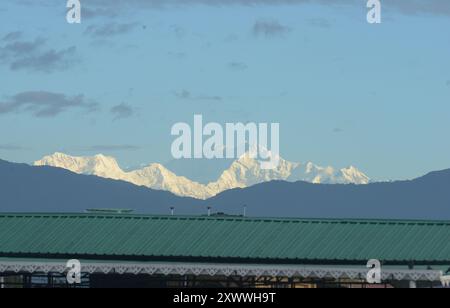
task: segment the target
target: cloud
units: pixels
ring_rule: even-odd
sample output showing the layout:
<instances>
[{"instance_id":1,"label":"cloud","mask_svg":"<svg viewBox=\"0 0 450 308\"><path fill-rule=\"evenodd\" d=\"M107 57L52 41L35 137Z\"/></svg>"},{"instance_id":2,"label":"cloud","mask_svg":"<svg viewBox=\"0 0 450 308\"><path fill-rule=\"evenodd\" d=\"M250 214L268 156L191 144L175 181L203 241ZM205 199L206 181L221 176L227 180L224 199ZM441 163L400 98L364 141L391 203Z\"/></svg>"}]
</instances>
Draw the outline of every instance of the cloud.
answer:
<instances>
[{"instance_id":1,"label":"cloud","mask_svg":"<svg viewBox=\"0 0 450 308\"><path fill-rule=\"evenodd\" d=\"M291 28L285 26L274 20L258 20L254 25L252 30L253 34L254 35L258 37L262 36L268 38L281 37L285 35L287 33L291 31Z\"/></svg>"},{"instance_id":2,"label":"cloud","mask_svg":"<svg viewBox=\"0 0 450 308\"><path fill-rule=\"evenodd\" d=\"M2 39L2 41L14 41L22 37L23 33L19 31L14 31L16 32L11 32L5 35Z\"/></svg>"},{"instance_id":3,"label":"cloud","mask_svg":"<svg viewBox=\"0 0 450 308\"><path fill-rule=\"evenodd\" d=\"M89 8L83 8L83 13L86 9L89 14L99 16L109 16L113 17L120 16L126 10L159 9L164 9L202 5L222 7L229 6L245 6L249 7L266 6L295 6L307 4L315 4L333 7L351 6L365 9L367 0L107 0L89 0L85 6L89 6ZM432 14L433 15L450 16L450 1L446 0L391 0L387 1L383 1L383 8L389 10L393 9L403 14L414 15ZM31 5L60 5L54 0L43 0L39 1L33 0L17 0L18 4L30 6ZM100 9L95 13L91 12Z\"/></svg>"},{"instance_id":4,"label":"cloud","mask_svg":"<svg viewBox=\"0 0 450 308\"><path fill-rule=\"evenodd\" d=\"M114 116L114 120L118 120L127 118L132 117L135 111L133 107L132 106L125 103L121 103L121 104L115 106L110 109L110 111Z\"/></svg>"},{"instance_id":5,"label":"cloud","mask_svg":"<svg viewBox=\"0 0 450 308\"><path fill-rule=\"evenodd\" d=\"M178 92L174 92L175 96L180 99L191 99L192 97L191 93L189 91L185 90L182 90Z\"/></svg>"},{"instance_id":6,"label":"cloud","mask_svg":"<svg viewBox=\"0 0 450 308\"><path fill-rule=\"evenodd\" d=\"M66 49L60 50L51 49L41 54L28 56L24 57L12 62L10 65L10 69L15 71L23 69L48 73L55 71L62 71L67 69L78 60L74 59L76 52L76 47L73 46Z\"/></svg>"},{"instance_id":7,"label":"cloud","mask_svg":"<svg viewBox=\"0 0 450 308\"><path fill-rule=\"evenodd\" d=\"M37 38L30 41L25 41L19 40L22 35L17 32L12 32L5 36L2 41L7 42L0 46L0 63L4 65L8 65L10 70L14 71L23 70L50 73L56 71L62 71L67 69L72 65L77 62L76 55L76 47L72 46L62 50L50 49L46 48L46 40L42 38Z\"/></svg>"},{"instance_id":8,"label":"cloud","mask_svg":"<svg viewBox=\"0 0 450 308\"><path fill-rule=\"evenodd\" d=\"M102 152L121 151L135 151L141 149L141 147L133 145L91 145L93 146L84 147L80 148L81 151L92 152Z\"/></svg>"},{"instance_id":9,"label":"cloud","mask_svg":"<svg viewBox=\"0 0 450 308\"><path fill-rule=\"evenodd\" d=\"M2 41L10 41L6 45L0 46L0 57L4 58L9 57L16 58L28 54L36 52L45 44L45 40L41 38L37 38L32 41L18 41L14 39L13 40L14 36L9 36L9 38Z\"/></svg>"},{"instance_id":10,"label":"cloud","mask_svg":"<svg viewBox=\"0 0 450 308\"><path fill-rule=\"evenodd\" d=\"M195 99L202 100L217 101L221 101L222 99L222 97L218 96L200 95L202 96L195 97L197 98Z\"/></svg>"},{"instance_id":11,"label":"cloud","mask_svg":"<svg viewBox=\"0 0 450 308\"><path fill-rule=\"evenodd\" d=\"M229 68L236 71L242 71L248 69L248 65L242 62L230 62L228 65Z\"/></svg>"},{"instance_id":12,"label":"cloud","mask_svg":"<svg viewBox=\"0 0 450 308\"><path fill-rule=\"evenodd\" d=\"M183 59L187 57L187 53L183 52L168 52L167 55L176 59Z\"/></svg>"},{"instance_id":13,"label":"cloud","mask_svg":"<svg viewBox=\"0 0 450 308\"><path fill-rule=\"evenodd\" d=\"M186 37L187 35L187 30L184 28L180 26L176 25L173 25L170 27L173 32L178 39L182 39Z\"/></svg>"},{"instance_id":14,"label":"cloud","mask_svg":"<svg viewBox=\"0 0 450 308\"><path fill-rule=\"evenodd\" d=\"M105 17L114 18L120 15L118 12L112 8L102 8L104 7L91 8L84 6L82 8L82 18L92 19L101 17Z\"/></svg>"},{"instance_id":15,"label":"cloud","mask_svg":"<svg viewBox=\"0 0 450 308\"><path fill-rule=\"evenodd\" d=\"M307 20L307 22L309 25L314 27L326 29L331 28L331 22L326 19L322 18L314 18Z\"/></svg>"},{"instance_id":16,"label":"cloud","mask_svg":"<svg viewBox=\"0 0 450 308\"><path fill-rule=\"evenodd\" d=\"M22 146L11 144L0 144L0 150L5 151L17 151L28 150L28 148Z\"/></svg>"},{"instance_id":17,"label":"cloud","mask_svg":"<svg viewBox=\"0 0 450 308\"><path fill-rule=\"evenodd\" d=\"M221 101L222 99L223 98L219 96L203 95L195 95L197 96L192 95L190 91L186 90L182 90L180 91L175 91L174 94L177 98L187 100L202 100L217 101Z\"/></svg>"},{"instance_id":18,"label":"cloud","mask_svg":"<svg viewBox=\"0 0 450 308\"><path fill-rule=\"evenodd\" d=\"M86 100L82 94L71 97L62 94L43 91L29 91L19 93L9 98L5 101L0 101L0 115L14 113L29 113L38 118L47 118L54 117L62 113L72 109L78 109L90 112L96 111L98 108L98 104L94 102Z\"/></svg>"},{"instance_id":19,"label":"cloud","mask_svg":"<svg viewBox=\"0 0 450 308\"><path fill-rule=\"evenodd\" d=\"M333 129L333 133L340 133L344 132L344 129L338 127Z\"/></svg>"},{"instance_id":20,"label":"cloud","mask_svg":"<svg viewBox=\"0 0 450 308\"><path fill-rule=\"evenodd\" d=\"M126 34L129 33L138 27L140 25L137 23L128 23L124 24L114 23L107 23L109 24L101 25L92 25L87 28L85 32L85 34L90 35L93 37L100 38L109 37Z\"/></svg>"},{"instance_id":21,"label":"cloud","mask_svg":"<svg viewBox=\"0 0 450 308\"><path fill-rule=\"evenodd\" d=\"M390 0L383 3L384 7L388 9L391 8L399 10L402 13L410 15L428 14L437 15L443 15L450 16L450 1L446 0Z\"/></svg>"}]
</instances>

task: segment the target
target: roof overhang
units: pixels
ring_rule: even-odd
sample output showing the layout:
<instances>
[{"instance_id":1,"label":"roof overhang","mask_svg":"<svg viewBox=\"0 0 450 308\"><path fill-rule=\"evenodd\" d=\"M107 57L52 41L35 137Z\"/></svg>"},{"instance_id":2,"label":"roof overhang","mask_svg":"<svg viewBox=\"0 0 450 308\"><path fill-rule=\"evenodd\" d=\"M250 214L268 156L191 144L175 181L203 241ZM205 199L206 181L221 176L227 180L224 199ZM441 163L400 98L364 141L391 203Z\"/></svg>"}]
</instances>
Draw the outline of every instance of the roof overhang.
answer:
<instances>
[{"instance_id":1,"label":"roof overhang","mask_svg":"<svg viewBox=\"0 0 450 308\"><path fill-rule=\"evenodd\" d=\"M81 260L81 273L96 274L173 275L215 276L262 277L316 278L321 279L327 278L334 279L357 279L366 280L368 269L364 267L328 266L277 265L223 264L189 263L155 262L143 262L139 263L129 262L122 262ZM0 259L0 273L10 273L47 274L52 273L64 275L67 271L66 261L56 260L46 260ZM382 270L381 275L383 281L424 281L450 283L450 276L443 276L442 271L434 270L419 270L389 267Z\"/></svg>"}]
</instances>

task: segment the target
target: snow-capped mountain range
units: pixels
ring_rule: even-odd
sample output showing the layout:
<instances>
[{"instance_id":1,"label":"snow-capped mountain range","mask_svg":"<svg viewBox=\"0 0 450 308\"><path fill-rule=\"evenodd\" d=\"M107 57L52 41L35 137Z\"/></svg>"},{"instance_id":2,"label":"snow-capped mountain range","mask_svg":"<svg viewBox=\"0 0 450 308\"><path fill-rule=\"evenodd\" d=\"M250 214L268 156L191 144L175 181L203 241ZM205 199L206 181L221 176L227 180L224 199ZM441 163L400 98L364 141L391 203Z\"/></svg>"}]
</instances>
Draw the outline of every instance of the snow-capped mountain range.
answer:
<instances>
[{"instance_id":1,"label":"snow-capped mountain range","mask_svg":"<svg viewBox=\"0 0 450 308\"><path fill-rule=\"evenodd\" d=\"M247 154L232 163L230 167L224 171L217 181L205 185L175 174L160 164L151 164L141 169L129 171L125 171L120 167L115 158L107 156L101 154L89 157L77 157L59 153L55 153L35 162L34 166L49 166L62 168L80 174L94 175L100 177L125 181L140 186L145 186L153 189L169 191L179 196L201 199L207 199L229 189L250 187L256 184L277 180L282 180L291 182L302 181L319 184L368 184L370 180L366 175L354 167L339 169L331 167L321 167L311 163L304 164L291 162L281 159L278 168L271 170L264 170L260 168L260 162Z\"/></svg>"}]
</instances>

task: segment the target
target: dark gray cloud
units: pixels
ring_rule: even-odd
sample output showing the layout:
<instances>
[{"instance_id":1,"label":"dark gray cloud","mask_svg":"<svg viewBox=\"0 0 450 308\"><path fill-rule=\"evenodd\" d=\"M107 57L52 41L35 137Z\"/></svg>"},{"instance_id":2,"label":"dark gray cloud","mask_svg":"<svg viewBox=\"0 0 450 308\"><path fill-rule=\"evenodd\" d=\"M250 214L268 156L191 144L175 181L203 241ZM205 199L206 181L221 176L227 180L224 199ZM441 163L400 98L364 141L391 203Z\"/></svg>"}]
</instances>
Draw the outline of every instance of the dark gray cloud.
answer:
<instances>
[{"instance_id":1,"label":"dark gray cloud","mask_svg":"<svg viewBox=\"0 0 450 308\"><path fill-rule=\"evenodd\" d=\"M135 151L141 149L141 147L133 145L93 145L91 146L83 147L78 150L89 152L102 152L121 151Z\"/></svg>"},{"instance_id":2,"label":"dark gray cloud","mask_svg":"<svg viewBox=\"0 0 450 308\"><path fill-rule=\"evenodd\" d=\"M139 27L139 23L128 23L124 24L116 23L110 23L102 25L91 25L86 29L85 34L98 38L110 37L120 35L126 34L134 30Z\"/></svg>"},{"instance_id":3,"label":"dark gray cloud","mask_svg":"<svg viewBox=\"0 0 450 308\"><path fill-rule=\"evenodd\" d=\"M118 120L128 118L134 115L134 109L132 106L125 103L121 103L121 104L115 106L111 108L110 112L113 114L114 118L114 120Z\"/></svg>"},{"instance_id":4,"label":"dark gray cloud","mask_svg":"<svg viewBox=\"0 0 450 308\"><path fill-rule=\"evenodd\" d=\"M29 41L19 40L21 35L14 33L10 33L2 40L7 43L0 45L0 64L7 65L12 71L23 70L50 73L56 71L60 71L65 70L78 61L76 57L76 47L72 46L62 50L58 50L50 48L46 48L47 41L42 38L38 38Z\"/></svg>"},{"instance_id":5,"label":"dark gray cloud","mask_svg":"<svg viewBox=\"0 0 450 308\"><path fill-rule=\"evenodd\" d=\"M255 36L260 37L260 36L268 38L278 37L282 37L283 36L287 33L291 31L291 28L288 27L283 25L277 21L273 20L259 20L254 24L253 29L252 31Z\"/></svg>"},{"instance_id":6,"label":"dark gray cloud","mask_svg":"<svg viewBox=\"0 0 450 308\"><path fill-rule=\"evenodd\" d=\"M69 97L63 94L41 91L30 91L19 93L0 102L0 115L4 114L19 113L28 113L39 118L45 118L54 117L62 113L72 109L77 109L89 112L96 111L99 107L97 103L85 99L84 95L80 95Z\"/></svg>"},{"instance_id":7,"label":"dark gray cloud","mask_svg":"<svg viewBox=\"0 0 450 308\"><path fill-rule=\"evenodd\" d=\"M248 65L242 62L230 62L228 65L229 68L236 71L243 71L247 69L248 69Z\"/></svg>"}]
</instances>

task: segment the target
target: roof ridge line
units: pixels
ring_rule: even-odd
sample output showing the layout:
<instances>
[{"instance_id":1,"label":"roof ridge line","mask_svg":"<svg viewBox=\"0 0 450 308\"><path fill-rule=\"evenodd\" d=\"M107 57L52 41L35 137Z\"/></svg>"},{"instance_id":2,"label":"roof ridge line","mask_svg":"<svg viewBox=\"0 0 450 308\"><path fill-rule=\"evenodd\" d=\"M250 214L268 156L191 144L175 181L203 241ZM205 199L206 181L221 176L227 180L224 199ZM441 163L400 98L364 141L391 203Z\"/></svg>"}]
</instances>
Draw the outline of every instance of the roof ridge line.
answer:
<instances>
[{"instance_id":1,"label":"roof ridge line","mask_svg":"<svg viewBox=\"0 0 450 308\"><path fill-rule=\"evenodd\" d=\"M207 216L185 215L179 215L175 216L165 215L137 214L125 214L103 213L24 213L0 213L0 217L62 217L68 218L75 217L83 218L87 217L100 218L114 218L121 219L125 218L144 219L158 219L181 220L235 220L253 222L251 221L264 222L289 222L296 223L300 222L321 223L343 223L382 224L409 224L413 225L422 224L430 225L443 224L450 224L450 220L418 220L412 219L378 219L356 218L307 218L285 217L254 217L232 216Z\"/></svg>"}]
</instances>

